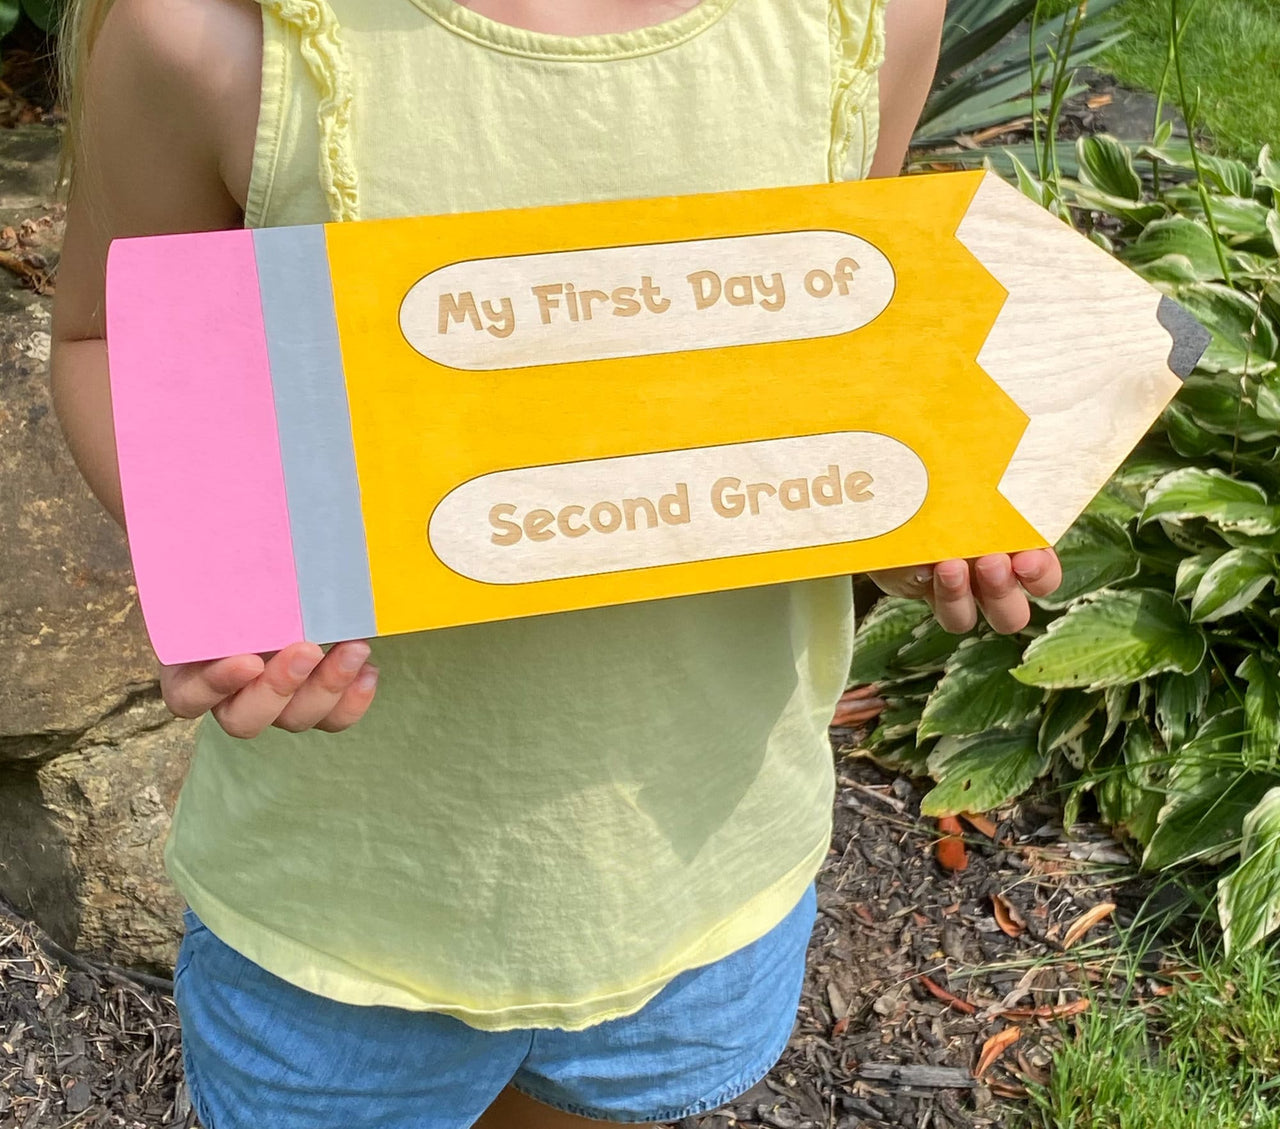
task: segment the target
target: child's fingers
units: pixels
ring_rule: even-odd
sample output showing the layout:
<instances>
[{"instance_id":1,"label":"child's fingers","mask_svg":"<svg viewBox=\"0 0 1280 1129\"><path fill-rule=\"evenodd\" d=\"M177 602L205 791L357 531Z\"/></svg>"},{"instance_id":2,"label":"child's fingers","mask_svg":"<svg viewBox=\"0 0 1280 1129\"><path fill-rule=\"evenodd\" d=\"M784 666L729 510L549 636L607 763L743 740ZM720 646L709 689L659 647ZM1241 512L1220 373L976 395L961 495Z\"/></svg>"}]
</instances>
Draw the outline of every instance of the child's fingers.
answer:
<instances>
[{"instance_id":1,"label":"child's fingers","mask_svg":"<svg viewBox=\"0 0 1280 1129\"><path fill-rule=\"evenodd\" d=\"M377 668L366 664L335 706L325 718L316 724L315 728L328 732L339 732L353 725L362 718L369 708L374 698L379 672Z\"/></svg>"},{"instance_id":2,"label":"child's fingers","mask_svg":"<svg viewBox=\"0 0 1280 1129\"><path fill-rule=\"evenodd\" d=\"M214 717L226 732L233 737L248 738L256 736L274 722L324 657L320 647L311 643L298 643L286 647L271 658L257 678L237 693L216 705L212 711Z\"/></svg>"},{"instance_id":3,"label":"child's fingers","mask_svg":"<svg viewBox=\"0 0 1280 1129\"><path fill-rule=\"evenodd\" d=\"M993 554L976 559L973 568L977 599L990 626L999 633L1008 634L1021 630L1030 620L1030 607L1007 554Z\"/></svg>"},{"instance_id":4,"label":"child's fingers","mask_svg":"<svg viewBox=\"0 0 1280 1129\"><path fill-rule=\"evenodd\" d=\"M336 644L313 671L275 719L273 725L292 732L301 732L315 727L332 712L362 670L370 653L370 646L361 640Z\"/></svg>"},{"instance_id":5,"label":"child's fingers","mask_svg":"<svg viewBox=\"0 0 1280 1129\"><path fill-rule=\"evenodd\" d=\"M250 683L263 672L265 663L259 655L241 655L213 661L192 663L161 667L160 681L163 698L170 711L180 718L197 718Z\"/></svg>"},{"instance_id":6,"label":"child's fingers","mask_svg":"<svg viewBox=\"0 0 1280 1129\"><path fill-rule=\"evenodd\" d=\"M959 634L972 630L977 621L977 610L970 584L970 572L968 562L961 560L951 560L935 564L933 572L933 587L930 599L936 620L947 631Z\"/></svg>"},{"instance_id":7,"label":"child's fingers","mask_svg":"<svg viewBox=\"0 0 1280 1129\"><path fill-rule=\"evenodd\" d=\"M1053 549L1043 549L1026 551L1015 554L1011 559L1013 569L1023 588L1031 595L1041 597L1049 595L1057 589L1062 582L1062 571L1059 559Z\"/></svg>"},{"instance_id":8,"label":"child's fingers","mask_svg":"<svg viewBox=\"0 0 1280 1129\"><path fill-rule=\"evenodd\" d=\"M912 599L930 598L932 587L933 565L918 566L875 571L866 574L884 593Z\"/></svg>"}]
</instances>

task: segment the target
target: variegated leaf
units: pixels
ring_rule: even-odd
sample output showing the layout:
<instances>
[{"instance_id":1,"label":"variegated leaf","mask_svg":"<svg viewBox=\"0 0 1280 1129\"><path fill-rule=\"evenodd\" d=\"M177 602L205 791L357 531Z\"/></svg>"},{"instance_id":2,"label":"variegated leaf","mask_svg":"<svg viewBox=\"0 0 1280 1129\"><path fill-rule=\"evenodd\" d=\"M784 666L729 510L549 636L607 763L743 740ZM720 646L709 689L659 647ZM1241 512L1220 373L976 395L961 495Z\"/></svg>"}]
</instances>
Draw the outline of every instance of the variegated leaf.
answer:
<instances>
[{"instance_id":1,"label":"variegated leaf","mask_svg":"<svg viewBox=\"0 0 1280 1129\"><path fill-rule=\"evenodd\" d=\"M1241 951L1257 945L1280 926L1280 786L1267 792L1243 820L1240 866L1219 883L1219 913L1228 953Z\"/></svg>"},{"instance_id":2,"label":"variegated leaf","mask_svg":"<svg viewBox=\"0 0 1280 1129\"><path fill-rule=\"evenodd\" d=\"M1269 555L1249 549L1232 549L1213 562L1200 579L1191 602L1190 614L1193 622L1202 622L1221 619L1234 614L1249 606L1275 580L1274 559Z\"/></svg>"},{"instance_id":3,"label":"variegated leaf","mask_svg":"<svg viewBox=\"0 0 1280 1129\"><path fill-rule=\"evenodd\" d=\"M1145 523L1158 518L1167 521L1178 521L1190 518L1204 518L1257 536L1280 531L1280 508L1269 504L1265 490L1254 483L1230 477L1220 470L1186 467L1164 476L1148 493L1141 521Z\"/></svg>"},{"instance_id":4,"label":"variegated leaf","mask_svg":"<svg viewBox=\"0 0 1280 1129\"><path fill-rule=\"evenodd\" d=\"M1253 769L1275 768L1280 747L1280 664L1273 654L1249 654L1235 673L1246 681L1245 710L1248 726L1243 745L1243 757L1246 767Z\"/></svg>"},{"instance_id":5,"label":"variegated leaf","mask_svg":"<svg viewBox=\"0 0 1280 1129\"><path fill-rule=\"evenodd\" d=\"M929 758L929 771L938 784L923 799L920 807L923 814L934 816L950 815L965 811L983 812L997 807L1026 790L1048 766L1049 758L1039 752L1034 723L1014 730L999 730L971 736L942 738Z\"/></svg>"},{"instance_id":6,"label":"variegated leaf","mask_svg":"<svg viewBox=\"0 0 1280 1129\"><path fill-rule=\"evenodd\" d=\"M1152 588L1121 591L1105 590L1084 599L1051 624L1045 634L1032 641L1025 653L1023 663L1012 672L1020 681L1050 689L1081 688L1095 689L1126 684L1167 671L1193 672L1199 665L1207 647L1205 636L1188 621L1185 611L1169 594Z\"/></svg>"},{"instance_id":7,"label":"variegated leaf","mask_svg":"<svg viewBox=\"0 0 1280 1129\"><path fill-rule=\"evenodd\" d=\"M990 636L967 641L955 652L925 708L919 729L920 739L943 735L967 735L1021 724L1038 708L1044 697L1043 690L1025 685L1011 677L1009 671L1021 660L1022 644L1010 636Z\"/></svg>"}]
</instances>

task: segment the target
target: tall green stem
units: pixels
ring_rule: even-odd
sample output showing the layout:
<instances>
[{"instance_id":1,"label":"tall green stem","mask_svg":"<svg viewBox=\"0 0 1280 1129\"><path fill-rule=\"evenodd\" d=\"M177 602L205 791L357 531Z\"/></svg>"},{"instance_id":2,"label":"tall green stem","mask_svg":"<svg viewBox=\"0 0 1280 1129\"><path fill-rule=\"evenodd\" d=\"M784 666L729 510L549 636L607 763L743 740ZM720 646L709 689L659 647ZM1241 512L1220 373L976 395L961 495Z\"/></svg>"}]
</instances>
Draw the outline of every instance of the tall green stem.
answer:
<instances>
[{"instance_id":1,"label":"tall green stem","mask_svg":"<svg viewBox=\"0 0 1280 1129\"><path fill-rule=\"evenodd\" d=\"M1178 0L1170 0L1171 10L1174 64L1178 82L1180 104L1187 126L1193 166L1196 173L1198 194L1214 241L1215 250L1224 280L1229 287L1235 290L1235 283L1225 253L1225 246L1216 222L1211 203L1210 195L1205 185L1203 169L1194 133L1194 122L1187 96L1181 58L1181 28L1178 11ZM1194 3L1188 14L1194 11Z\"/></svg>"}]
</instances>

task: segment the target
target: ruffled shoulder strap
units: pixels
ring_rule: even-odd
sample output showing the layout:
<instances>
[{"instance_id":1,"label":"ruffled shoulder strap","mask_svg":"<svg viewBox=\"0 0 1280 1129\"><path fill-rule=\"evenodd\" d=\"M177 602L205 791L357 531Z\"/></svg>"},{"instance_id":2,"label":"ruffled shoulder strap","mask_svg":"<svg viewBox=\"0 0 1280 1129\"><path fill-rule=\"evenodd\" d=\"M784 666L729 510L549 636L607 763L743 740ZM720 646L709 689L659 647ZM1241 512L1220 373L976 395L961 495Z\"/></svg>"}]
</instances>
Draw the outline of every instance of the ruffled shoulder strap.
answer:
<instances>
[{"instance_id":1,"label":"ruffled shoulder strap","mask_svg":"<svg viewBox=\"0 0 1280 1129\"><path fill-rule=\"evenodd\" d=\"M828 0L833 83L832 108L832 134L829 162L829 174L832 180L863 179L868 173L875 153L879 127L879 98L877 73L884 60L885 32L884 15L888 0Z\"/></svg>"},{"instance_id":2,"label":"ruffled shoulder strap","mask_svg":"<svg viewBox=\"0 0 1280 1129\"><path fill-rule=\"evenodd\" d=\"M299 37L301 57L318 92L318 122L320 134L319 170L320 183L328 202L331 217L335 222L359 219L359 190L351 143L352 83L336 18L326 0L259 0L261 7L282 23L296 30Z\"/></svg>"}]
</instances>

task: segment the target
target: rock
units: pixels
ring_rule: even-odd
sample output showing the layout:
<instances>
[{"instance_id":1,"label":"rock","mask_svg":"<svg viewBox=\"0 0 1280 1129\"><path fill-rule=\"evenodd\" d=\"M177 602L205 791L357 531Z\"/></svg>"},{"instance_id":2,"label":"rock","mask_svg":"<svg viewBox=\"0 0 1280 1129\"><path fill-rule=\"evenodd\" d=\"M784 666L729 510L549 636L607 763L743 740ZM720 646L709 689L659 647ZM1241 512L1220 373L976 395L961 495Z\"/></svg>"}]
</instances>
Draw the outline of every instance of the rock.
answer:
<instances>
[{"instance_id":1,"label":"rock","mask_svg":"<svg viewBox=\"0 0 1280 1129\"><path fill-rule=\"evenodd\" d=\"M162 852L172 809L189 761L191 723L169 722L116 742L79 748L33 766L28 763L0 768L0 892L19 911L37 921L59 944L121 965L159 970L171 967L181 933L182 901L163 872ZM165 709L156 699L132 707L140 719Z\"/></svg>"},{"instance_id":2,"label":"rock","mask_svg":"<svg viewBox=\"0 0 1280 1129\"><path fill-rule=\"evenodd\" d=\"M181 901L163 876L161 852L170 814L189 758L191 725L173 720L157 697L155 661L141 623L125 539L88 490L70 458L52 410L47 377L52 299L22 286L17 275L0 270L0 530L0 650L6 657L0 682L0 896L38 921L59 943L127 965L163 966L171 962L181 930ZM0 236L9 251L38 266L56 262L63 210L52 202L58 138L51 127L30 127L0 133Z\"/></svg>"}]
</instances>

